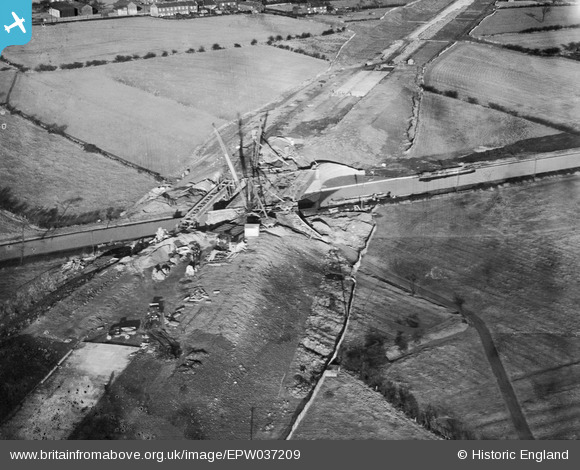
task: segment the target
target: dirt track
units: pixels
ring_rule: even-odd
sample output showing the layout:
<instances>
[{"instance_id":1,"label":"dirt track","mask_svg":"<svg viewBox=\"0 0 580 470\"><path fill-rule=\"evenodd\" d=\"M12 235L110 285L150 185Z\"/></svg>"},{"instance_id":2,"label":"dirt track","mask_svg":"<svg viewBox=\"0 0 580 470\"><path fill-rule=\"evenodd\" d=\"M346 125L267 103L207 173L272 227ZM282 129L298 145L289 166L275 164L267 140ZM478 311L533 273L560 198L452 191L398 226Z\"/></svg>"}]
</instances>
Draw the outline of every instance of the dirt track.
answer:
<instances>
[{"instance_id":1,"label":"dirt track","mask_svg":"<svg viewBox=\"0 0 580 470\"><path fill-rule=\"evenodd\" d=\"M493 371L507 407L511 416L512 421L520 439L528 440L535 439L527 422L510 379L507 374L496 347L491 334L484 321L474 313L468 310L461 311L469 320L478 332L490 366Z\"/></svg>"}]
</instances>

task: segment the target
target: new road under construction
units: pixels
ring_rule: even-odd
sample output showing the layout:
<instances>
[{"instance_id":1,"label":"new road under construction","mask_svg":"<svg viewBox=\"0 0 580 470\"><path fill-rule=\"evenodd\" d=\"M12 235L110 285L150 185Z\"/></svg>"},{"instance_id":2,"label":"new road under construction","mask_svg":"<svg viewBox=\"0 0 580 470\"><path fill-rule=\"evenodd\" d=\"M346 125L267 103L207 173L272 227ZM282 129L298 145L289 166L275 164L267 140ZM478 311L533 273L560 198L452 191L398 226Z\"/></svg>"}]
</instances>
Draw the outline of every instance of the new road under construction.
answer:
<instances>
[{"instance_id":1,"label":"new road under construction","mask_svg":"<svg viewBox=\"0 0 580 470\"><path fill-rule=\"evenodd\" d=\"M488 164L451 166L443 169L397 178L383 178L374 174L373 170L362 171L326 162L319 169L304 170L311 182L298 197L298 209L309 215L317 211L345 205L360 204L368 201L389 200L394 201L421 195L440 194L465 190L484 184L497 184L512 180L574 170L580 167L580 153L576 149L537 155L531 159ZM183 224L190 226L203 225L204 217L216 204L237 193L229 182L221 182L210 189L204 197L194 205L184 217L170 217L103 228L89 228L76 232L35 238L0 244L0 262L103 245L154 236L159 228L170 231L178 229ZM339 174L332 170L333 166L340 167ZM236 206L234 196L231 204Z\"/></svg>"}]
</instances>

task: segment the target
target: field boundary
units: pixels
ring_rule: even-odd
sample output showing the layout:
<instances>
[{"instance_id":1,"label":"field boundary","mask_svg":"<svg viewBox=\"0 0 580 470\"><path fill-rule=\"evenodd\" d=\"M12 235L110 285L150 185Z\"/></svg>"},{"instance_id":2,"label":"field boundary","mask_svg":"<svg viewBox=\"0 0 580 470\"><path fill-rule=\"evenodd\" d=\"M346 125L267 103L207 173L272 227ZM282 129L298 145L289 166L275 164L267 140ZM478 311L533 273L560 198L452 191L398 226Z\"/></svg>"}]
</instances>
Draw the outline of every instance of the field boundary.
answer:
<instances>
[{"instance_id":1,"label":"field boundary","mask_svg":"<svg viewBox=\"0 0 580 470\"><path fill-rule=\"evenodd\" d=\"M95 153L115 161L123 165L136 170L142 173L147 173L158 181L165 184L166 180L161 174L143 167L102 149L95 145L69 134L63 130L59 130L55 132L50 130L50 125L33 116L27 114L7 102L4 104L10 113L17 115L50 133L57 134L79 146L87 153ZM85 146L89 146L95 150L90 152L86 150Z\"/></svg>"},{"instance_id":2,"label":"field boundary","mask_svg":"<svg viewBox=\"0 0 580 470\"><path fill-rule=\"evenodd\" d=\"M9 106L9 102L11 94L15 86L19 71L17 70L13 78L12 83L7 93L6 98L3 104L7 107Z\"/></svg>"},{"instance_id":3,"label":"field boundary","mask_svg":"<svg viewBox=\"0 0 580 470\"><path fill-rule=\"evenodd\" d=\"M353 282L349 295L349 299L345 304L345 318L341 329L336 340L334 348L331 355L325 362L319 378L315 385L304 399L298 406L289 426L284 440L291 440L295 432L307 413L311 405L314 401L324 382L325 374L332 362L336 360L341 346L346 334L350 320L350 316L356 291L356 274L368 249L371 240L376 230L377 226L375 223L371 231L366 238L364 247L359 252L357 262L353 265L351 275ZM343 296L344 294L344 286L343 288Z\"/></svg>"},{"instance_id":4,"label":"field boundary","mask_svg":"<svg viewBox=\"0 0 580 470\"><path fill-rule=\"evenodd\" d=\"M462 99L461 97L448 94L451 90L444 91L431 86L425 85L423 82L420 86L424 92L428 92L464 102L474 106L479 106L496 111L531 122L538 124L566 133L580 135L580 130L575 129L564 124L555 123L535 116L527 115L523 115L518 112L496 104L492 102L482 103L475 99L474 97L468 96L467 99Z\"/></svg>"},{"instance_id":5,"label":"field boundary","mask_svg":"<svg viewBox=\"0 0 580 470\"><path fill-rule=\"evenodd\" d=\"M62 363L66 360L85 338L83 337L74 344L57 362L55 366L27 393L25 395L6 417L0 421L0 427L12 419L22 408L25 402L45 381L49 379L52 374L57 370Z\"/></svg>"},{"instance_id":6,"label":"field boundary","mask_svg":"<svg viewBox=\"0 0 580 470\"><path fill-rule=\"evenodd\" d=\"M454 43L442 52L447 52L455 46L458 48L478 48L485 49L492 54L502 50L506 51L506 54L512 54L512 58L519 56L532 57L537 61L541 61L549 64L549 61L560 61L564 63L577 63L578 61L565 56L543 55L530 54L520 51L511 49L500 44L479 38L471 38L466 41L458 41ZM538 117L523 113L530 112L534 112L534 109L529 109L522 112L515 111L506 107L484 99L477 99L477 104L497 110L539 124L556 129L560 131L580 135L580 129L572 127L566 122L556 123L542 117ZM465 93L458 91L454 85L448 85L448 90L444 91L440 90L435 86L423 83L423 87L428 91L440 94L444 94L449 97L459 99L462 94L467 102L474 97ZM444 57L440 60L458 60L453 57ZM429 80L433 83L437 80ZM445 93L453 93L453 96ZM437 57L441 58L442 54ZM456 55L460 55L459 51Z\"/></svg>"},{"instance_id":7,"label":"field boundary","mask_svg":"<svg viewBox=\"0 0 580 470\"><path fill-rule=\"evenodd\" d=\"M529 440L534 439L522 410L511 380L508 376L490 331L484 321L475 313L462 307L463 301L459 297L454 301L416 284L412 281L404 279L391 272L382 271L384 276L380 280L392 286L435 305L447 308L453 311L457 311L470 325L474 327L478 334L489 365L495 377L505 405L508 410L515 430L521 439Z\"/></svg>"}]
</instances>

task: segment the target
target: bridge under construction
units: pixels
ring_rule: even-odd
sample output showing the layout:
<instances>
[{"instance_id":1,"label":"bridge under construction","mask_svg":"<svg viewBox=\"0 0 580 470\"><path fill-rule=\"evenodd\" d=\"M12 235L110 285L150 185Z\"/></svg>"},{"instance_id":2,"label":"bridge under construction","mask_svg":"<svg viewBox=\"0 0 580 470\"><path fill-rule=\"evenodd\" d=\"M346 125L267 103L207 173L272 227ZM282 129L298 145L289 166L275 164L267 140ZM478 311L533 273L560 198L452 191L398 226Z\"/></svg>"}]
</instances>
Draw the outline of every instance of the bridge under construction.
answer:
<instances>
[{"instance_id":1,"label":"bridge under construction","mask_svg":"<svg viewBox=\"0 0 580 470\"><path fill-rule=\"evenodd\" d=\"M329 163L321 164L318 170L304 170L311 173L311 183L303 190L299 206L307 214L347 204L358 204L386 199L396 199L422 195L447 193L472 188L484 184L496 184L512 180L580 169L580 152L575 149L538 155L531 159L474 166L475 171L455 174L451 173L448 177L427 178L417 175L395 178L385 178L374 175L372 170L367 172ZM106 228L88 228L78 232L0 243L0 262L109 244L153 236L159 228L170 231L202 222L209 211L232 190L225 182L210 190L184 217L159 219L120 225Z\"/></svg>"}]
</instances>

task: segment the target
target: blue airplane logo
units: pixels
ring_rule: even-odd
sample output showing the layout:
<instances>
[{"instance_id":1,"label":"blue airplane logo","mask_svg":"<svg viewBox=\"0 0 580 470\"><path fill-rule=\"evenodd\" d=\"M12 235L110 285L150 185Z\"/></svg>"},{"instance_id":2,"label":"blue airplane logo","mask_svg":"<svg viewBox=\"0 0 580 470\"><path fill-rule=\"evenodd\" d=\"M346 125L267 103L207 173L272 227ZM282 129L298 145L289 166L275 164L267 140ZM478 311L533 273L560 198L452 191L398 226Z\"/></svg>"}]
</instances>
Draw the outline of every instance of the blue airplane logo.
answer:
<instances>
[{"instance_id":1,"label":"blue airplane logo","mask_svg":"<svg viewBox=\"0 0 580 470\"><path fill-rule=\"evenodd\" d=\"M0 0L0 54L5 47L16 45L26 45L31 39L33 26L32 23L32 0Z\"/></svg>"},{"instance_id":2,"label":"blue airplane logo","mask_svg":"<svg viewBox=\"0 0 580 470\"><path fill-rule=\"evenodd\" d=\"M10 30L15 27L19 27L21 29L22 33L26 33L26 31L23 24L25 22L24 18L19 18L15 12L12 12L12 15L15 21L10 26L4 25L4 27L7 33L10 33Z\"/></svg>"}]
</instances>

